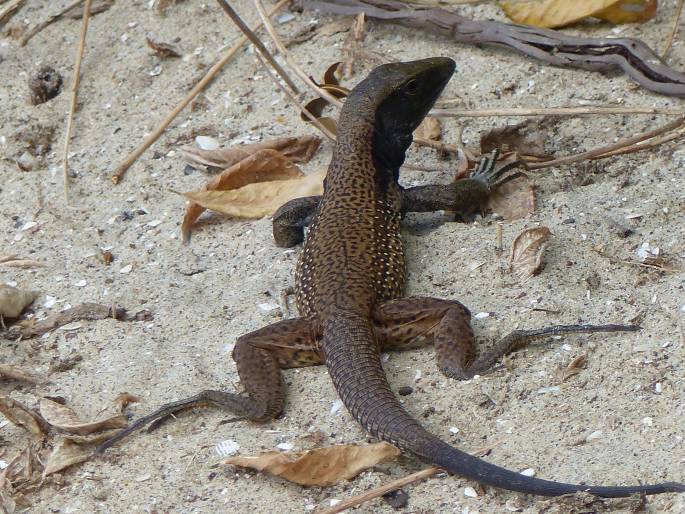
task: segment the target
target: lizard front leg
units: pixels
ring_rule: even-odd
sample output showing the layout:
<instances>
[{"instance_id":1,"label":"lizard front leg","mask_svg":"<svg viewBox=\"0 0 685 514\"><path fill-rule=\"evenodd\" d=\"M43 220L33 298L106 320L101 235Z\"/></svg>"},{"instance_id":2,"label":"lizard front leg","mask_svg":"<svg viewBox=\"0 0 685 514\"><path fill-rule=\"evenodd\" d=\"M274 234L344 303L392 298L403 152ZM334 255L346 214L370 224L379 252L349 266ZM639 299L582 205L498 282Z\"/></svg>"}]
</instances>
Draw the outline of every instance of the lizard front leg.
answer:
<instances>
[{"instance_id":1,"label":"lizard front leg","mask_svg":"<svg viewBox=\"0 0 685 514\"><path fill-rule=\"evenodd\" d=\"M484 205L491 191L497 187L509 171L518 166L523 165L522 161L511 162L499 167L495 166L499 153L496 149L490 156L482 157L478 167L470 178L459 180L451 184L439 184L411 187L402 190L402 213L413 212L432 212L440 210L452 211L461 216L468 216Z\"/></svg>"},{"instance_id":2,"label":"lizard front leg","mask_svg":"<svg viewBox=\"0 0 685 514\"><path fill-rule=\"evenodd\" d=\"M311 221L318 206L321 196L309 196L311 197L294 198L283 205L273 214L273 237L278 247L292 247L302 242L304 238L304 229Z\"/></svg>"},{"instance_id":3,"label":"lizard front leg","mask_svg":"<svg viewBox=\"0 0 685 514\"><path fill-rule=\"evenodd\" d=\"M135 421L128 427L98 447L95 453L100 453L142 426L183 410L199 407L214 406L230 412L238 416L232 421L244 419L256 421L266 421L275 417L283 411L285 395L280 369L317 365L323 362L319 331L315 322L307 318L295 318L278 322L239 337L232 353L241 382L245 388L245 394L239 394L213 390L205 390L193 396L163 405L156 411Z\"/></svg>"},{"instance_id":4,"label":"lizard front leg","mask_svg":"<svg viewBox=\"0 0 685 514\"><path fill-rule=\"evenodd\" d=\"M571 333L580 333L634 331L640 327L632 325L559 325L533 330L518 330L512 332L495 343L491 349L480 354L476 351L474 335L470 325L470 313L466 307L456 301L422 297L410 297L386 302L376 308L374 316L374 326L378 340L383 348L397 348L413 346L423 343L434 343L438 367L448 378L469 379L478 374L483 374L491 370L503 356L522 348L535 341L552 336Z\"/></svg>"}]
</instances>

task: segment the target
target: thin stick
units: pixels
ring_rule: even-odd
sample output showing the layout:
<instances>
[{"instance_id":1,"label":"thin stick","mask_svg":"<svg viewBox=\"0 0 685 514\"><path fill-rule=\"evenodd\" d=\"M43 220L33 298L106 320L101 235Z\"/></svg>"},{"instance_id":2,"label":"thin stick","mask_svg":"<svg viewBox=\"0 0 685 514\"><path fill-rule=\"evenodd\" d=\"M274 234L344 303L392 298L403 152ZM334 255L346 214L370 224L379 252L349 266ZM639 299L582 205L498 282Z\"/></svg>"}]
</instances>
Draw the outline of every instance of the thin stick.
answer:
<instances>
[{"instance_id":1,"label":"thin stick","mask_svg":"<svg viewBox=\"0 0 685 514\"><path fill-rule=\"evenodd\" d=\"M331 508L321 512L320 514L335 514L351 508L395 490L418 481L425 479L443 471L442 469L435 467L430 467L396 480L389 483L343 501Z\"/></svg>"},{"instance_id":2,"label":"thin stick","mask_svg":"<svg viewBox=\"0 0 685 514\"><path fill-rule=\"evenodd\" d=\"M224 0L217 0L218 3L235 24L266 59L281 77L296 94L299 94L299 90L295 84L290 78L261 41L242 20L233 8Z\"/></svg>"},{"instance_id":3,"label":"thin stick","mask_svg":"<svg viewBox=\"0 0 685 514\"><path fill-rule=\"evenodd\" d=\"M14 13L17 10L25 3L25 0L11 0L7 5L0 10L0 22L3 22L10 18Z\"/></svg>"},{"instance_id":4,"label":"thin stick","mask_svg":"<svg viewBox=\"0 0 685 514\"><path fill-rule=\"evenodd\" d=\"M435 117L483 117L506 116L532 116L545 115L572 116L598 114L647 114L652 115L656 114L681 116L685 115L685 109L677 109L665 107L619 107L597 106L588 106L586 107L531 108L489 109L479 109L475 110L467 109L433 109L429 114Z\"/></svg>"},{"instance_id":5,"label":"thin stick","mask_svg":"<svg viewBox=\"0 0 685 514\"><path fill-rule=\"evenodd\" d=\"M312 114L305 107L295 96L294 94L279 82L278 78L274 75L262 56L258 51L256 54L258 59L264 68L268 75L277 86L289 99L312 123L317 128L327 137L332 141L336 141L336 136L327 128Z\"/></svg>"},{"instance_id":6,"label":"thin stick","mask_svg":"<svg viewBox=\"0 0 685 514\"><path fill-rule=\"evenodd\" d=\"M85 47L85 42L90 14L91 0L85 0L81 30L79 45L77 51L71 95L71 99L64 142L63 155L63 183L65 203L69 205L68 182L69 178L68 171L68 154L72 128L73 119L76 109L78 88L80 81L80 74L81 64Z\"/></svg>"},{"instance_id":7,"label":"thin stick","mask_svg":"<svg viewBox=\"0 0 685 514\"><path fill-rule=\"evenodd\" d=\"M616 143L581 153L552 160L540 163L528 163L528 169L539 169L573 163L589 159L598 158L602 158L607 154L615 150L623 148L657 136L680 127L685 123L685 117L681 117L657 129L632 137L621 140Z\"/></svg>"},{"instance_id":8,"label":"thin stick","mask_svg":"<svg viewBox=\"0 0 685 514\"><path fill-rule=\"evenodd\" d=\"M28 42L28 41L45 28L65 15L67 12L81 4L85 0L76 0L63 9L59 12L55 14L48 16L48 18L42 22L41 22L28 31L22 38L20 42L20 46L25 46ZM89 11L90 14L90 8Z\"/></svg>"},{"instance_id":9,"label":"thin stick","mask_svg":"<svg viewBox=\"0 0 685 514\"><path fill-rule=\"evenodd\" d=\"M338 108L342 107L342 102L338 99L326 91L318 87L310 78L297 64L292 58L290 53L287 49L275 30L266 12L261 0L254 0L254 4L261 18L265 28L278 50L285 59L293 72L319 96Z\"/></svg>"},{"instance_id":10,"label":"thin stick","mask_svg":"<svg viewBox=\"0 0 685 514\"><path fill-rule=\"evenodd\" d=\"M138 148L133 151L117 168L110 179L116 184L121 181L126 172L141 155L161 136L164 131L185 107L208 85L224 66L240 49L248 40L247 36L242 36L210 69L205 75L181 101L162 121L155 129L152 133L148 135ZM289 0L280 0L271 11L269 16L273 16L291 1ZM251 30L256 31L263 25L259 23Z\"/></svg>"},{"instance_id":11,"label":"thin stick","mask_svg":"<svg viewBox=\"0 0 685 514\"><path fill-rule=\"evenodd\" d=\"M673 133L664 135L645 142L636 143L626 147L607 152L593 158L594 159L600 159L618 155L642 151L653 148L660 145L677 139L685 135L685 128L680 128L679 130Z\"/></svg>"},{"instance_id":12,"label":"thin stick","mask_svg":"<svg viewBox=\"0 0 685 514\"><path fill-rule=\"evenodd\" d=\"M677 32L679 21L682 11L685 0L679 0L673 20L672 26L666 46L662 54L662 59L666 59L667 56L671 49L675 36Z\"/></svg>"}]
</instances>

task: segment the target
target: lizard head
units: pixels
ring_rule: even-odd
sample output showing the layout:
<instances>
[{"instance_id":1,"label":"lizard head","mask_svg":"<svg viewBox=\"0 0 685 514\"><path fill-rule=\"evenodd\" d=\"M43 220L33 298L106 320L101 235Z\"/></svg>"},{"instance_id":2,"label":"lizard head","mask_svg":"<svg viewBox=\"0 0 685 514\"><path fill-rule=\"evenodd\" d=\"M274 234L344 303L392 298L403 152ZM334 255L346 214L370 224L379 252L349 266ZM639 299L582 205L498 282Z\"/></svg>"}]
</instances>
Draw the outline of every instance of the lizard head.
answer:
<instances>
[{"instance_id":1,"label":"lizard head","mask_svg":"<svg viewBox=\"0 0 685 514\"><path fill-rule=\"evenodd\" d=\"M371 105L375 106L374 120L373 149L376 166L395 171L402 165L407 148L412 144L413 132L420 124L434 104L454 72L455 63L451 58L435 57L415 61L386 64L374 69L366 79L355 88L355 92L361 93L371 101Z\"/></svg>"}]
</instances>

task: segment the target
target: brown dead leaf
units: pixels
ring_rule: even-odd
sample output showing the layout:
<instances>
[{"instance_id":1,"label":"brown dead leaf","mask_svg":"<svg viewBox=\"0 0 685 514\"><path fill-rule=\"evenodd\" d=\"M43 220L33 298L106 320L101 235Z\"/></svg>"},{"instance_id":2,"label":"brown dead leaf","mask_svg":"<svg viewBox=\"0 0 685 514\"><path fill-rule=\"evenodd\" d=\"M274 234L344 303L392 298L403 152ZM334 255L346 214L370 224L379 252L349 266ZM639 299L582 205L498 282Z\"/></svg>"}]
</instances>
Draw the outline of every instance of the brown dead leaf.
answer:
<instances>
[{"instance_id":1,"label":"brown dead leaf","mask_svg":"<svg viewBox=\"0 0 685 514\"><path fill-rule=\"evenodd\" d=\"M504 182L494 191L489 195L487 203L487 208L508 220L519 219L533 213L535 209L535 189L533 184L527 175L523 174Z\"/></svg>"},{"instance_id":2,"label":"brown dead leaf","mask_svg":"<svg viewBox=\"0 0 685 514\"><path fill-rule=\"evenodd\" d=\"M188 242L193 226L199 217L208 207L204 204L211 193L224 192L231 192L231 195L219 195L220 199L226 197L229 202L235 197L233 192L254 183L260 184L305 177L300 169L278 151L271 149L261 149L225 170L205 185L204 190L186 193L186 197L192 201L187 206L181 229L184 241ZM193 200L192 195L204 201ZM215 202L211 205L216 205L217 197L212 197Z\"/></svg>"},{"instance_id":3,"label":"brown dead leaf","mask_svg":"<svg viewBox=\"0 0 685 514\"><path fill-rule=\"evenodd\" d=\"M0 472L0 494L1 506L6 510L1 512L12 512L12 508L20 505L24 507L30 506L23 493L28 490L36 487L40 482L42 477L41 473L42 469L41 461L36 453L35 445L30 444L8 463L6 467Z\"/></svg>"},{"instance_id":4,"label":"brown dead leaf","mask_svg":"<svg viewBox=\"0 0 685 514\"><path fill-rule=\"evenodd\" d=\"M93 421L82 421L78 415L70 408L47 398L43 398L40 402L40 411L42 416L50 425L63 432L80 435L86 435L105 430L120 428L125 428L128 424L126 416L121 413L121 407L116 414L107 415Z\"/></svg>"},{"instance_id":5,"label":"brown dead leaf","mask_svg":"<svg viewBox=\"0 0 685 514\"><path fill-rule=\"evenodd\" d=\"M493 129L482 135L480 139L481 153L487 154L498 148L503 154L514 152L521 156L531 156L539 158L551 158L545 151L544 147L545 139L545 130L549 130L549 125L556 123L556 120L526 120L520 123Z\"/></svg>"},{"instance_id":6,"label":"brown dead leaf","mask_svg":"<svg viewBox=\"0 0 685 514\"><path fill-rule=\"evenodd\" d=\"M507 16L515 22L542 27L552 28L568 25L587 17L596 17L614 23L642 22L648 20L655 15L658 0L576 0L572 2L565 0L500 0L501 5Z\"/></svg>"},{"instance_id":7,"label":"brown dead leaf","mask_svg":"<svg viewBox=\"0 0 685 514\"><path fill-rule=\"evenodd\" d=\"M298 137L291 137L273 138L260 142L242 145L234 145L228 148L213 150L205 150L188 146L180 148L180 152L189 163L203 165L213 168L226 169L243 160L261 150L269 149L278 151L285 157L295 163L304 163L309 162L317 150L321 142L320 138L310 135L306 135Z\"/></svg>"},{"instance_id":8,"label":"brown dead leaf","mask_svg":"<svg viewBox=\"0 0 685 514\"><path fill-rule=\"evenodd\" d=\"M12 365L0 364L0 377L14 380L26 382L34 384L39 384L44 382L45 380L29 372L16 367Z\"/></svg>"},{"instance_id":9,"label":"brown dead leaf","mask_svg":"<svg viewBox=\"0 0 685 514\"><path fill-rule=\"evenodd\" d=\"M432 140L437 141L441 141L441 124L439 119L431 116L424 117L424 119L414 132L414 137Z\"/></svg>"},{"instance_id":10,"label":"brown dead leaf","mask_svg":"<svg viewBox=\"0 0 685 514\"><path fill-rule=\"evenodd\" d=\"M232 457L223 462L227 464L254 469L284 478L292 482L307 486L329 486L352 478L364 470L377 464L393 460L400 455L400 450L389 443L382 442L363 446L353 445L339 445L301 452L266 452L253 457Z\"/></svg>"},{"instance_id":11,"label":"brown dead leaf","mask_svg":"<svg viewBox=\"0 0 685 514\"><path fill-rule=\"evenodd\" d=\"M40 294L36 291L23 290L3 284L0 284L0 316L10 318L15 318L19 316L25 308L33 302Z\"/></svg>"},{"instance_id":12,"label":"brown dead leaf","mask_svg":"<svg viewBox=\"0 0 685 514\"><path fill-rule=\"evenodd\" d=\"M312 174L291 179L279 180L249 184L238 189L226 191L200 191L185 193L186 198L204 208L233 216L247 218L258 218L272 214L282 205L292 199L301 197L319 195L323 193L323 180L325 176L325 170Z\"/></svg>"},{"instance_id":13,"label":"brown dead leaf","mask_svg":"<svg viewBox=\"0 0 685 514\"><path fill-rule=\"evenodd\" d=\"M572 360L563 370L561 374L561 382L565 381L569 378L579 373L584 368L587 363L588 359L588 354L586 353L580 355Z\"/></svg>"},{"instance_id":14,"label":"brown dead leaf","mask_svg":"<svg viewBox=\"0 0 685 514\"><path fill-rule=\"evenodd\" d=\"M6 396L0 396L0 412L12 423L25 429L31 434L34 439L41 440L45 437L46 433L47 425L44 419L39 415L19 402L12 399Z\"/></svg>"},{"instance_id":15,"label":"brown dead leaf","mask_svg":"<svg viewBox=\"0 0 685 514\"><path fill-rule=\"evenodd\" d=\"M45 463L45 467L43 472L44 476L60 471L72 465L86 461L92 453L92 450L68 440L62 439L57 442Z\"/></svg>"},{"instance_id":16,"label":"brown dead leaf","mask_svg":"<svg viewBox=\"0 0 685 514\"><path fill-rule=\"evenodd\" d=\"M320 88L326 91L336 98L345 98L349 93L349 89L339 85L336 75L337 70L342 66L342 62L336 62L329 66L324 74L323 83L319 84L314 79L310 77ZM331 132L332 134L337 135L337 121L331 117L323 116L323 111L330 104L327 100L321 97L317 97L306 104L303 108L307 111ZM300 114L301 120L308 123L312 123L309 117L302 113Z\"/></svg>"},{"instance_id":17,"label":"brown dead leaf","mask_svg":"<svg viewBox=\"0 0 685 514\"><path fill-rule=\"evenodd\" d=\"M326 24L320 27L317 31L319 35L327 37L338 33L345 32L349 31L351 27L347 18L339 18L332 22Z\"/></svg>"},{"instance_id":18,"label":"brown dead leaf","mask_svg":"<svg viewBox=\"0 0 685 514\"><path fill-rule=\"evenodd\" d=\"M156 55L163 59L166 58L180 58L181 54L171 45L166 43L157 42L148 37L147 36L146 41L148 46L153 49Z\"/></svg>"},{"instance_id":19,"label":"brown dead leaf","mask_svg":"<svg viewBox=\"0 0 685 514\"><path fill-rule=\"evenodd\" d=\"M517 275L520 279L525 280L536 274L540 271L542 263L544 250L548 239L551 235L551 231L545 226L525 230L518 235L512 245L512 250L509 263L511 271Z\"/></svg>"}]
</instances>

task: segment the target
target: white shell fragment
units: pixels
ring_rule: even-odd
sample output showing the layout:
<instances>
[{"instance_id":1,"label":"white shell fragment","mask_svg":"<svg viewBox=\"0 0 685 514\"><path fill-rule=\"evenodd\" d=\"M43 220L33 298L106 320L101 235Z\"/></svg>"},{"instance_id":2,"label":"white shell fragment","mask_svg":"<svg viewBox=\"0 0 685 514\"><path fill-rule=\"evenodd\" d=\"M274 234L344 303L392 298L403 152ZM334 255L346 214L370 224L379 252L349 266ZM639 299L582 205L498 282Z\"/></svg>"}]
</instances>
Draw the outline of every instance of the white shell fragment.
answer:
<instances>
[{"instance_id":1,"label":"white shell fragment","mask_svg":"<svg viewBox=\"0 0 685 514\"><path fill-rule=\"evenodd\" d=\"M533 468L527 468L523 470L519 473L525 476L533 477L535 474L535 469Z\"/></svg>"},{"instance_id":2,"label":"white shell fragment","mask_svg":"<svg viewBox=\"0 0 685 514\"><path fill-rule=\"evenodd\" d=\"M120 269L119 272L121 274L127 274L131 272L132 270L132 264L128 264Z\"/></svg>"},{"instance_id":3,"label":"white shell fragment","mask_svg":"<svg viewBox=\"0 0 685 514\"><path fill-rule=\"evenodd\" d=\"M219 148L219 142L215 139L211 137L207 136L196 136L195 141L199 148L205 150L215 150Z\"/></svg>"},{"instance_id":4,"label":"white shell fragment","mask_svg":"<svg viewBox=\"0 0 685 514\"><path fill-rule=\"evenodd\" d=\"M292 450L294 446L292 443L284 442L283 443L279 443L277 446L278 449L282 451L288 451Z\"/></svg>"},{"instance_id":5,"label":"white shell fragment","mask_svg":"<svg viewBox=\"0 0 685 514\"><path fill-rule=\"evenodd\" d=\"M343 406L343 404L342 400L338 399L333 402L330 412L333 414L337 413Z\"/></svg>"},{"instance_id":6,"label":"white shell fragment","mask_svg":"<svg viewBox=\"0 0 685 514\"><path fill-rule=\"evenodd\" d=\"M585 439L586 442L590 442L594 440L600 439L602 436L602 431L600 430L596 430L589 434Z\"/></svg>"},{"instance_id":7,"label":"white shell fragment","mask_svg":"<svg viewBox=\"0 0 685 514\"><path fill-rule=\"evenodd\" d=\"M465 487L464 490L464 496L473 498L477 498L478 497L478 493L476 491L473 487Z\"/></svg>"},{"instance_id":8,"label":"white shell fragment","mask_svg":"<svg viewBox=\"0 0 685 514\"><path fill-rule=\"evenodd\" d=\"M490 314L489 312L480 312L474 315L475 320L476 319L482 319L487 318L491 315Z\"/></svg>"},{"instance_id":9,"label":"white shell fragment","mask_svg":"<svg viewBox=\"0 0 685 514\"><path fill-rule=\"evenodd\" d=\"M240 447L238 443L232 440L225 440L216 444L215 448L215 452L221 457L226 457L231 456L237 453Z\"/></svg>"},{"instance_id":10,"label":"white shell fragment","mask_svg":"<svg viewBox=\"0 0 685 514\"><path fill-rule=\"evenodd\" d=\"M87 285L87 281L84 279L77 281L74 285L77 287L81 288L86 286Z\"/></svg>"}]
</instances>

